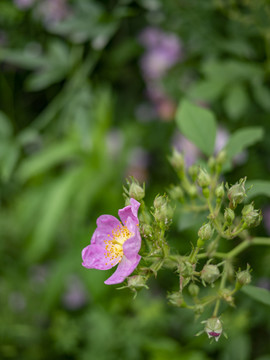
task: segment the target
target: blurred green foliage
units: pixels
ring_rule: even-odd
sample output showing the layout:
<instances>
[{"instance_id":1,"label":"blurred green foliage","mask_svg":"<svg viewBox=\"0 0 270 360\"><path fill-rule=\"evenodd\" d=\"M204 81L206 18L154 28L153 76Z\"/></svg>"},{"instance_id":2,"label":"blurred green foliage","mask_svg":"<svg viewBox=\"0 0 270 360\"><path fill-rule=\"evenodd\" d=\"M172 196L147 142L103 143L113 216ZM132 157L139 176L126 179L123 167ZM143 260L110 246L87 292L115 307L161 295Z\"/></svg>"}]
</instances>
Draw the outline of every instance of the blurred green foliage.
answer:
<instances>
[{"instance_id":1,"label":"blurred green foliage","mask_svg":"<svg viewBox=\"0 0 270 360\"><path fill-rule=\"evenodd\" d=\"M102 283L107 276L104 272L88 271L81 267L81 249L89 243L98 216L104 213L116 214L122 204L122 185L126 176L133 175L146 182L147 196L151 200L175 179L167 161L176 129L175 121L164 121L158 112L147 122L138 111L139 106L147 102L144 79L138 66L144 50L139 41L140 32L149 25L178 36L183 46L183 59L173 66L160 81L167 97L176 103L182 98L205 104L214 110L221 125L233 134L227 148L231 157L240 152L243 141L249 146L258 143L248 150L248 160L237 167L228 167L228 181L233 182L246 175L250 181L261 179L251 191L260 196L257 204L265 208L269 200L270 132L270 6L268 1L182 0L176 1L158 0L58 1L65 15L50 19L49 0L42 2L49 7L42 12L38 0L28 7L19 6L23 1L2 0L0 4L0 215L0 250L2 261L0 276L0 358L25 360L54 359L99 359L204 360L208 359L233 360L269 360L270 313L268 305L262 305L240 294L236 308L223 319L229 339L210 345L205 336L193 337L201 327L189 311L170 308L163 297L167 283L177 286L177 279L164 271L152 285L150 292L143 290L134 301L128 291L119 291ZM252 249L247 250L242 260L257 270L252 283L270 287L269 249ZM190 213L171 232L171 244L184 254L198 229ZM200 147L203 152L210 153L203 142ZM183 129L179 127L187 137L191 129ZM257 232L265 236L263 225Z\"/></svg>"}]
</instances>

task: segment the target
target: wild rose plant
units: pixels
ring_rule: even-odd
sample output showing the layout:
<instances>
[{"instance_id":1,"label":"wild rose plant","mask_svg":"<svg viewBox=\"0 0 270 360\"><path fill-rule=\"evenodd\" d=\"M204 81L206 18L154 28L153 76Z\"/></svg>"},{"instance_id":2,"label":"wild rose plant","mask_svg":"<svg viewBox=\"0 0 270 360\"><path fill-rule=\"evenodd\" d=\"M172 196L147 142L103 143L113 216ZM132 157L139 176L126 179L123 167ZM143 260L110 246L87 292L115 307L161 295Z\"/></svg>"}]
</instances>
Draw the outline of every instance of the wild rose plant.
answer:
<instances>
[{"instance_id":1,"label":"wild rose plant","mask_svg":"<svg viewBox=\"0 0 270 360\"><path fill-rule=\"evenodd\" d=\"M178 183L169 187L168 194L156 196L150 208L145 201L145 186L141 186L134 177L127 181L127 187L123 189L127 205L118 212L121 221L110 215L101 215L97 220L97 227L88 246L82 250L83 266L90 269L106 270L118 265L116 271L106 280L104 284L118 284L126 281L123 286L131 289L137 295L137 290L148 288L147 281L153 274L156 278L159 269L166 268L178 274L179 290L168 293L168 300L171 305L189 309L194 312L196 318L200 317L205 327L198 335L205 332L210 339L218 341L222 334L226 337L222 323L220 309L223 302L235 308L235 295L237 291L242 290L252 297L258 298L266 290L249 285L252 281L250 264L244 270L237 268L237 257L247 248L254 245L270 246L270 238L252 236L250 231L259 225L262 219L261 211L255 208L254 202L248 202L248 187L246 177L231 185L221 180L222 173L228 166L228 160L234 156L229 146L231 142L215 156L210 156L204 167L196 164L187 167L183 154L174 149L168 160L178 175ZM205 222L198 228L198 236L194 240L189 253L178 254L170 248L167 232L174 221L178 223L182 216L188 213L204 214ZM200 119L204 117L209 126L205 134L205 141L209 140L211 133L211 126L208 110L196 108L188 104L181 107L181 115L186 115L183 109L188 108L188 114L199 114ZM221 246L228 241L229 252L220 251ZM205 143L198 142L200 150L204 151ZM205 314L212 310L212 316L207 319ZM198 128L197 124L190 137L194 139L194 133ZM203 134L203 129L199 129L199 134ZM215 142L213 138L213 155Z\"/></svg>"}]
</instances>

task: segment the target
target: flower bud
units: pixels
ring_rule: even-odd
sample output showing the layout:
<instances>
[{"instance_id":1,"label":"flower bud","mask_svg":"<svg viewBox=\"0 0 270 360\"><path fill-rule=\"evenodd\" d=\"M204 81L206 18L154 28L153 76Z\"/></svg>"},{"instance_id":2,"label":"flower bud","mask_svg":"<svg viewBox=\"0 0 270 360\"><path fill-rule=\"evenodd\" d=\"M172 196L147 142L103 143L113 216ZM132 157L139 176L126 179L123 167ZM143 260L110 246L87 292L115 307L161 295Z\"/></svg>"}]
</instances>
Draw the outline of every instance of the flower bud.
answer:
<instances>
[{"instance_id":1,"label":"flower bud","mask_svg":"<svg viewBox=\"0 0 270 360\"><path fill-rule=\"evenodd\" d=\"M185 168L185 163L183 154L179 152L178 152L174 147L173 152L171 157L169 157L169 161L173 168L178 172L183 172Z\"/></svg>"},{"instance_id":2,"label":"flower bud","mask_svg":"<svg viewBox=\"0 0 270 360\"><path fill-rule=\"evenodd\" d=\"M235 215L234 211L232 209L228 208L226 208L224 212L224 218L225 220L228 224L232 224L233 220L234 222Z\"/></svg>"},{"instance_id":3,"label":"flower bud","mask_svg":"<svg viewBox=\"0 0 270 360\"><path fill-rule=\"evenodd\" d=\"M219 291L219 294L229 305L234 306L234 298L232 296L232 291L228 289L223 289Z\"/></svg>"},{"instance_id":4,"label":"flower bud","mask_svg":"<svg viewBox=\"0 0 270 360\"><path fill-rule=\"evenodd\" d=\"M180 272L181 276L186 277L190 277L192 276L194 272L194 268L192 264L190 262L186 261L182 262L181 262L179 266L179 274Z\"/></svg>"},{"instance_id":5,"label":"flower bud","mask_svg":"<svg viewBox=\"0 0 270 360\"><path fill-rule=\"evenodd\" d=\"M184 193L181 187L179 186L176 186L172 187L169 191L169 193L172 199L174 200L183 201L184 197Z\"/></svg>"},{"instance_id":6,"label":"flower bud","mask_svg":"<svg viewBox=\"0 0 270 360\"><path fill-rule=\"evenodd\" d=\"M197 178L197 182L199 186L203 188L204 187L206 187L210 185L211 179L209 175L206 170L204 170L200 168L199 173Z\"/></svg>"},{"instance_id":7,"label":"flower bud","mask_svg":"<svg viewBox=\"0 0 270 360\"><path fill-rule=\"evenodd\" d=\"M191 198L195 198L197 196L198 192L196 185L192 184L188 186L186 190L188 194Z\"/></svg>"},{"instance_id":8,"label":"flower bud","mask_svg":"<svg viewBox=\"0 0 270 360\"><path fill-rule=\"evenodd\" d=\"M216 188L215 193L215 194L218 199L222 199L223 198L225 193L223 183L221 184Z\"/></svg>"},{"instance_id":9,"label":"flower bud","mask_svg":"<svg viewBox=\"0 0 270 360\"><path fill-rule=\"evenodd\" d=\"M188 288L188 290L191 296L193 297L197 297L197 296L199 293L200 287L193 283L191 283Z\"/></svg>"},{"instance_id":10,"label":"flower bud","mask_svg":"<svg viewBox=\"0 0 270 360\"><path fill-rule=\"evenodd\" d=\"M135 276L128 277L128 287L129 287L137 289L144 287L148 289L148 286L146 284L146 280L143 276L139 275L133 275Z\"/></svg>"},{"instance_id":11,"label":"flower bud","mask_svg":"<svg viewBox=\"0 0 270 360\"><path fill-rule=\"evenodd\" d=\"M186 307L186 304L184 300L183 296L181 292L174 292L170 294L167 297L169 301L169 303L175 306L180 307Z\"/></svg>"},{"instance_id":12,"label":"flower bud","mask_svg":"<svg viewBox=\"0 0 270 360\"><path fill-rule=\"evenodd\" d=\"M222 333L222 325L220 319L216 317L210 317L206 322L204 330L207 334L209 338L213 338L212 337L217 341L218 341Z\"/></svg>"},{"instance_id":13,"label":"flower bud","mask_svg":"<svg viewBox=\"0 0 270 360\"><path fill-rule=\"evenodd\" d=\"M217 155L216 160L216 161L218 165L223 165L226 159L227 155L225 150L220 151Z\"/></svg>"},{"instance_id":14,"label":"flower bud","mask_svg":"<svg viewBox=\"0 0 270 360\"><path fill-rule=\"evenodd\" d=\"M243 220L249 227L254 226L254 227L259 225L262 219L261 210L255 210L253 206L253 203L247 205L246 204L242 210L242 214L243 216L242 218Z\"/></svg>"},{"instance_id":15,"label":"flower bud","mask_svg":"<svg viewBox=\"0 0 270 360\"><path fill-rule=\"evenodd\" d=\"M163 196L163 199L160 196L155 199L154 204L155 209L154 216L156 221L164 223L166 226L170 222L173 216L173 209L168 203L167 198L166 200Z\"/></svg>"},{"instance_id":16,"label":"flower bud","mask_svg":"<svg viewBox=\"0 0 270 360\"><path fill-rule=\"evenodd\" d=\"M201 277L202 281L210 284L214 283L219 277L220 276L220 272L217 266L215 265L210 264L206 264L203 268L201 272Z\"/></svg>"},{"instance_id":17,"label":"flower bud","mask_svg":"<svg viewBox=\"0 0 270 360\"><path fill-rule=\"evenodd\" d=\"M251 282L251 278L250 271L249 272L250 267L248 266L247 265L247 269L243 271L238 272L236 275L237 283L237 287L239 288L245 285L247 285Z\"/></svg>"},{"instance_id":18,"label":"flower bud","mask_svg":"<svg viewBox=\"0 0 270 360\"><path fill-rule=\"evenodd\" d=\"M212 236L213 232L213 230L210 224L211 223L207 223L207 224L202 225L199 230L198 232L198 236L201 240L205 241L209 240Z\"/></svg>"},{"instance_id":19,"label":"flower bud","mask_svg":"<svg viewBox=\"0 0 270 360\"><path fill-rule=\"evenodd\" d=\"M143 224L141 227L141 231L144 236L148 237L152 237L153 230L151 226L148 224Z\"/></svg>"},{"instance_id":20,"label":"flower bud","mask_svg":"<svg viewBox=\"0 0 270 360\"><path fill-rule=\"evenodd\" d=\"M188 172L192 180L195 182L195 181L197 178L198 173L200 168L199 167L198 165L191 165L188 170Z\"/></svg>"},{"instance_id":21,"label":"flower bud","mask_svg":"<svg viewBox=\"0 0 270 360\"><path fill-rule=\"evenodd\" d=\"M211 156L208 161L208 166L212 174L213 173L214 173L216 165L216 161L214 157L212 156Z\"/></svg>"},{"instance_id":22,"label":"flower bud","mask_svg":"<svg viewBox=\"0 0 270 360\"><path fill-rule=\"evenodd\" d=\"M144 198L145 194L145 190L143 186L142 188L138 183L134 182L132 182L129 189L129 196L130 198L134 198L135 200L140 201Z\"/></svg>"},{"instance_id":23,"label":"flower bud","mask_svg":"<svg viewBox=\"0 0 270 360\"><path fill-rule=\"evenodd\" d=\"M240 179L239 183L237 183L229 188L227 195L229 200L230 200L230 208L231 208L235 209L238 204L242 203L246 196L246 192L245 187L246 178L242 179Z\"/></svg>"}]
</instances>

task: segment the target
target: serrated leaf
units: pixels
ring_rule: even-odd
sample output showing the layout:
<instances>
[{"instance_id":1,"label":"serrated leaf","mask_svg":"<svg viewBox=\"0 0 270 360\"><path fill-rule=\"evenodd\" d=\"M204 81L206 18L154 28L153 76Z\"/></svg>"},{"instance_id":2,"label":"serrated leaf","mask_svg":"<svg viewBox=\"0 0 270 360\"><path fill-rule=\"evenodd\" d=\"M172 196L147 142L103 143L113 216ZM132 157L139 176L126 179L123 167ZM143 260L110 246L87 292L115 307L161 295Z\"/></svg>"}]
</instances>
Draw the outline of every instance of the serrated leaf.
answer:
<instances>
[{"instance_id":1,"label":"serrated leaf","mask_svg":"<svg viewBox=\"0 0 270 360\"><path fill-rule=\"evenodd\" d=\"M248 198L250 201L250 199L260 195L262 195L270 197L270 181L264 180L250 180L246 182L246 188L247 188L251 187L249 191L248 192Z\"/></svg>"},{"instance_id":2,"label":"serrated leaf","mask_svg":"<svg viewBox=\"0 0 270 360\"><path fill-rule=\"evenodd\" d=\"M259 141L263 138L264 132L263 128L261 127L247 127L238 130L230 136L229 140L225 148L226 150L228 159L231 160L236 155L242 152L243 150Z\"/></svg>"},{"instance_id":3,"label":"serrated leaf","mask_svg":"<svg viewBox=\"0 0 270 360\"><path fill-rule=\"evenodd\" d=\"M266 305L270 306L270 291L266 290L268 289L260 288L255 286L249 285L245 285L241 290L241 291L255 300L260 302Z\"/></svg>"},{"instance_id":4,"label":"serrated leaf","mask_svg":"<svg viewBox=\"0 0 270 360\"><path fill-rule=\"evenodd\" d=\"M205 154L209 156L213 154L215 144L216 132L216 122L215 118L213 114L210 110L199 107L184 99L179 105L177 110L176 117L176 121L179 128L182 133L192 142Z\"/></svg>"}]
</instances>

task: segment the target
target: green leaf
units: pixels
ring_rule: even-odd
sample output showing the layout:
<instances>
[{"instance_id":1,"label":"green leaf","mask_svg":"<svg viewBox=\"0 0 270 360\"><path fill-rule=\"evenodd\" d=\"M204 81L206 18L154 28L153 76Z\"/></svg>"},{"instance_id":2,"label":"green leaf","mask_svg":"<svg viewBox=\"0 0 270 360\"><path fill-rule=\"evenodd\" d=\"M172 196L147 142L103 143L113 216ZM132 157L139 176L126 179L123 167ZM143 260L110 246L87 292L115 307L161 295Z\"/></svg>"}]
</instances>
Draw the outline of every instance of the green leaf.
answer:
<instances>
[{"instance_id":1,"label":"green leaf","mask_svg":"<svg viewBox=\"0 0 270 360\"><path fill-rule=\"evenodd\" d=\"M266 305L270 306L270 291L266 290L267 289L257 287L250 285L245 285L241 290L241 291L255 300L256 300Z\"/></svg>"},{"instance_id":2,"label":"green leaf","mask_svg":"<svg viewBox=\"0 0 270 360\"><path fill-rule=\"evenodd\" d=\"M176 121L179 128L182 133L192 142L205 154L209 156L213 154L215 144L216 132L216 123L215 118L212 112L207 109L202 108L193 104L187 100L183 100L179 105L177 110L176 117Z\"/></svg>"},{"instance_id":3,"label":"green leaf","mask_svg":"<svg viewBox=\"0 0 270 360\"><path fill-rule=\"evenodd\" d=\"M224 90L225 86L224 83L219 81L219 79L213 78L215 79L210 79L204 80L197 82L189 88L188 92L188 96L192 99L208 101L213 101L217 100Z\"/></svg>"},{"instance_id":4,"label":"green leaf","mask_svg":"<svg viewBox=\"0 0 270 360\"><path fill-rule=\"evenodd\" d=\"M270 197L270 181L264 180L250 180L246 182L246 188L247 188L251 187L249 191L248 192L248 198L250 201L250 199L260 195L266 196Z\"/></svg>"},{"instance_id":5,"label":"green leaf","mask_svg":"<svg viewBox=\"0 0 270 360\"><path fill-rule=\"evenodd\" d=\"M64 161L69 160L75 157L77 153L78 149L78 145L72 142L68 141L64 141L57 144L55 144L50 147L31 157L24 161L18 171L18 175L22 180L26 180L33 176L37 175L43 172L47 171L52 167Z\"/></svg>"},{"instance_id":6,"label":"green leaf","mask_svg":"<svg viewBox=\"0 0 270 360\"><path fill-rule=\"evenodd\" d=\"M6 115L1 111L0 112L0 137L7 138L5 137L10 137L12 135L13 131L12 125L10 121Z\"/></svg>"},{"instance_id":7,"label":"green leaf","mask_svg":"<svg viewBox=\"0 0 270 360\"><path fill-rule=\"evenodd\" d=\"M247 127L238 130L234 133L231 136L225 148L226 150L228 159L231 160L236 155L242 152L243 150L259 141L263 138L264 132L263 128L261 127Z\"/></svg>"},{"instance_id":8,"label":"green leaf","mask_svg":"<svg viewBox=\"0 0 270 360\"><path fill-rule=\"evenodd\" d=\"M249 101L245 88L240 84L237 84L231 87L230 87L224 101L224 107L229 118L234 119L232 120L237 120L243 115L247 108Z\"/></svg>"},{"instance_id":9,"label":"green leaf","mask_svg":"<svg viewBox=\"0 0 270 360\"><path fill-rule=\"evenodd\" d=\"M26 255L26 259L30 262L39 260L50 248L52 244L52 241L62 218L70 202L71 197L75 193L78 186L78 178L81 172L81 168L73 170L61 177L58 181L54 181L46 193L44 191L44 196L42 200L40 212L37 214L38 220L30 243Z\"/></svg>"}]
</instances>

